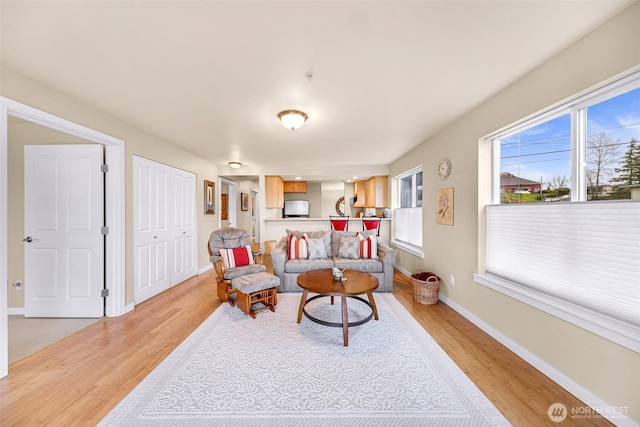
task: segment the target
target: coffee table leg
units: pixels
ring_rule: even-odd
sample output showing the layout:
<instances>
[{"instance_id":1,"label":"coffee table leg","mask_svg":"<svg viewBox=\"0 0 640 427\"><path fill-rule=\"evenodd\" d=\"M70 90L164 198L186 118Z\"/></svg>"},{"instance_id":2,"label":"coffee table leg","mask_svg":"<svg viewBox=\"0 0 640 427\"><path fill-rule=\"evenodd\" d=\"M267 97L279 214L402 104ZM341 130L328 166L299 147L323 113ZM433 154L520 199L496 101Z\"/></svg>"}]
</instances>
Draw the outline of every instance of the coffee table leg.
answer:
<instances>
[{"instance_id":1,"label":"coffee table leg","mask_svg":"<svg viewBox=\"0 0 640 427\"><path fill-rule=\"evenodd\" d=\"M343 336L344 346L348 346L348 318L347 301L347 297L343 295L342 297L341 295L342 313Z\"/></svg>"},{"instance_id":2,"label":"coffee table leg","mask_svg":"<svg viewBox=\"0 0 640 427\"><path fill-rule=\"evenodd\" d=\"M370 291L368 294L367 292L368 299L372 307L374 315L375 320L378 320L378 316L377 307L372 293Z\"/></svg>"},{"instance_id":3,"label":"coffee table leg","mask_svg":"<svg viewBox=\"0 0 640 427\"><path fill-rule=\"evenodd\" d=\"M306 290L304 290L302 295L299 307L298 315L297 319L297 323L300 323L302 317L304 305L305 305L308 293L308 291Z\"/></svg>"}]
</instances>

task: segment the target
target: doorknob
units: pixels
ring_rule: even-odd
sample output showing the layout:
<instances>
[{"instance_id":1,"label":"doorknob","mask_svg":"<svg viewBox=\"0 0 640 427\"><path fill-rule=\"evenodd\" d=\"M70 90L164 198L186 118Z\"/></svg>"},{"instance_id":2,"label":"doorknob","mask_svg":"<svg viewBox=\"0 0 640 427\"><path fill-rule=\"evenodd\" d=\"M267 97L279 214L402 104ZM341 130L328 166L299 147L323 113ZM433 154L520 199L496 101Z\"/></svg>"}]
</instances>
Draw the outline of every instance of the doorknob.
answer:
<instances>
[{"instance_id":1,"label":"doorknob","mask_svg":"<svg viewBox=\"0 0 640 427\"><path fill-rule=\"evenodd\" d=\"M29 243L33 241L32 237L28 236L27 237L22 239L23 242L25 242Z\"/></svg>"}]
</instances>

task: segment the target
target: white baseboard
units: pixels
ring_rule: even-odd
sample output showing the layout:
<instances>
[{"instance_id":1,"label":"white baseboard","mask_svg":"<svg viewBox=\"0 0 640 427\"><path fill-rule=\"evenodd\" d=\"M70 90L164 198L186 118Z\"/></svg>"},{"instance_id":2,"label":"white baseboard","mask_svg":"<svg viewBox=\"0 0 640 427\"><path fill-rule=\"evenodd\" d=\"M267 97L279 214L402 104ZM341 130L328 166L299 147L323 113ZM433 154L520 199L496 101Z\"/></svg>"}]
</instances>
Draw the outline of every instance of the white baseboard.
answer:
<instances>
[{"instance_id":1,"label":"white baseboard","mask_svg":"<svg viewBox=\"0 0 640 427\"><path fill-rule=\"evenodd\" d=\"M125 314L129 312L134 310L134 303L130 303L130 304L125 305L124 309L124 313L122 314Z\"/></svg>"},{"instance_id":2,"label":"white baseboard","mask_svg":"<svg viewBox=\"0 0 640 427\"><path fill-rule=\"evenodd\" d=\"M213 268L213 265L209 263L204 267L198 270L198 275L200 275L204 273Z\"/></svg>"},{"instance_id":3,"label":"white baseboard","mask_svg":"<svg viewBox=\"0 0 640 427\"><path fill-rule=\"evenodd\" d=\"M486 323L475 315L445 296L440 295L440 300L502 344L514 353L537 369L545 375L599 413L604 417L619 427L639 427L640 425L620 412L625 412L625 408L619 408L608 404L590 391L581 386L537 356L524 348L517 343ZM612 409L617 409L616 413L607 413ZM571 416L571 408L568 408L569 416Z\"/></svg>"},{"instance_id":4,"label":"white baseboard","mask_svg":"<svg viewBox=\"0 0 640 427\"><path fill-rule=\"evenodd\" d=\"M25 314L25 310L24 307L8 307L7 310L7 315L23 315Z\"/></svg>"}]
</instances>

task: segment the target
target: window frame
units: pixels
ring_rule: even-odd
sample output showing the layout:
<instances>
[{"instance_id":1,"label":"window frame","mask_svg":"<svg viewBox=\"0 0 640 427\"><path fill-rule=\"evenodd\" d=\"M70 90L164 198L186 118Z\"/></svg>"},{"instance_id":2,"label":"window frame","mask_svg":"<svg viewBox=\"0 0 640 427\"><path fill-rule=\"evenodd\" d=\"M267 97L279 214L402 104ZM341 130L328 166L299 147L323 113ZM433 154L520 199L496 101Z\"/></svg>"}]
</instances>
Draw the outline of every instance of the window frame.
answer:
<instances>
[{"instance_id":1,"label":"window frame","mask_svg":"<svg viewBox=\"0 0 640 427\"><path fill-rule=\"evenodd\" d=\"M578 202L587 201L587 109L592 106L636 89L640 88L640 71L631 75L613 82L563 103L551 109L532 115L483 138L492 144L492 204L500 204L500 139L531 128L569 113L571 122L571 174L570 178L571 202Z\"/></svg>"},{"instance_id":2,"label":"window frame","mask_svg":"<svg viewBox=\"0 0 640 427\"><path fill-rule=\"evenodd\" d=\"M422 173L423 180L422 185L424 189L424 178L423 165L420 165L395 176L392 179L392 205L394 212L392 224L393 225L390 238L390 243L403 250L421 258L424 258L422 239L423 206L416 206L417 202L417 195L416 175ZM397 209L411 210L411 213L419 215L420 232L420 245L418 245L396 238L396 232L399 226ZM407 208L401 208L402 194L401 188L402 184L402 180L410 176L412 177L411 200L411 207ZM422 205L424 205L424 190L422 193Z\"/></svg>"},{"instance_id":3,"label":"window frame","mask_svg":"<svg viewBox=\"0 0 640 427\"><path fill-rule=\"evenodd\" d=\"M534 290L522 283L518 283L486 272L490 254L486 246L490 237L488 223L488 215L489 207L501 209L515 209L521 211L517 205L502 205L500 197L500 150L499 139L568 113L571 114L571 206L575 202L594 207L603 207L627 204L638 204L638 200L621 200L587 201L587 109L595 105L636 89L640 88L640 71L617 80L606 82L595 89L583 92L571 99L541 112L529 116L480 139L478 157L479 203L480 213L478 227L478 273L474 274L474 282L490 288L619 344L640 354L640 327L622 322L568 300L557 298L550 294ZM636 286L633 282L628 286Z\"/></svg>"}]
</instances>

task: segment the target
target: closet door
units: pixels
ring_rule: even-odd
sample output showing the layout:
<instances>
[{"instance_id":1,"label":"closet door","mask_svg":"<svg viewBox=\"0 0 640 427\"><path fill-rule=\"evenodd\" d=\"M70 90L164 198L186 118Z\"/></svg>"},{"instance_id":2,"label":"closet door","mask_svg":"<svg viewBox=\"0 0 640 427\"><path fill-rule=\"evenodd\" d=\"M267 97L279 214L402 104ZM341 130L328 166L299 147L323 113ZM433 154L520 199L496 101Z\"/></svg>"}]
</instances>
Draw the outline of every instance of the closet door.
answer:
<instances>
[{"instance_id":1,"label":"closet door","mask_svg":"<svg viewBox=\"0 0 640 427\"><path fill-rule=\"evenodd\" d=\"M140 303L195 275L197 271L195 260L195 174L143 158L133 156L134 186L134 304Z\"/></svg>"},{"instance_id":2,"label":"closet door","mask_svg":"<svg viewBox=\"0 0 640 427\"><path fill-rule=\"evenodd\" d=\"M197 274L196 267L194 250L195 244L194 235L196 178L195 174L177 169L172 170L173 189L172 200L173 217L172 226L172 244L173 260L171 272L171 284L175 285Z\"/></svg>"},{"instance_id":3,"label":"closet door","mask_svg":"<svg viewBox=\"0 0 640 427\"><path fill-rule=\"evenodd\" d=\"M171 258L169 241L170 237L169 183L169 175L167 169L155 162L134 156L133 160L134 184L133 198L134 210L134 303L137 304L169 288L170 284L169 262Z\"/></svg>"}]
</instances>

